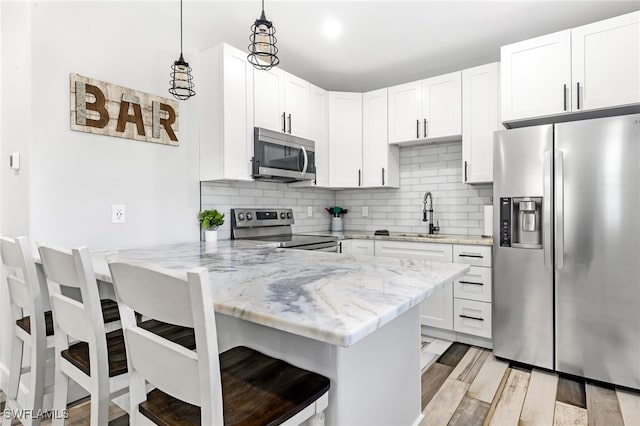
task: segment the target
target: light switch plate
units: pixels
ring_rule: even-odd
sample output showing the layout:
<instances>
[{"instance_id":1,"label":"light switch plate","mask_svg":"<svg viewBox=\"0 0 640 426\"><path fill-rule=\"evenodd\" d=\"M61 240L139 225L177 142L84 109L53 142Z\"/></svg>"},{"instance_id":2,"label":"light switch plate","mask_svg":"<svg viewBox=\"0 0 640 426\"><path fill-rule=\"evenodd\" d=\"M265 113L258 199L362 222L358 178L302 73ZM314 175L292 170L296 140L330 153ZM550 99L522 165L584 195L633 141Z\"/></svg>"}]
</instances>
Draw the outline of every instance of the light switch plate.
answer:
<instances>
[{"instance_id":1,"label":"light switch plate","mask_svg":"<svg viewBox=\"0 0 640 426\"><path fill-rule=\"evenodd\" d=\"M313 213L313 209L312 206L308 206L307 209L307 215L308 217L312 217Z\"/></svg>"},{"instance_id":2,"label":"light switch plate","mask_svg":"<svg viewBox=\"0 0 640 426\"><path fill-rule=\"evenodd\" d=\"M362 209L362 217L367 217L368 215L368 206L363 206Z\"/></svg>"}]
</instances>

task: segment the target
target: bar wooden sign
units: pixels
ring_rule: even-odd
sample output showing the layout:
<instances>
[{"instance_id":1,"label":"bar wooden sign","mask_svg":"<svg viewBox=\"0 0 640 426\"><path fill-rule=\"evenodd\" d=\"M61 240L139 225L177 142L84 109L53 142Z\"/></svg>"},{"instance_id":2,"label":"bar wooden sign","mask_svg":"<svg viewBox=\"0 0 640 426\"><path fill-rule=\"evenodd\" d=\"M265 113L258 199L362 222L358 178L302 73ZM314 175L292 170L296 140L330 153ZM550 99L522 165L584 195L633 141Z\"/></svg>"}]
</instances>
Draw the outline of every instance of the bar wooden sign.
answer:
<instances>
[{"instance_id":1,"label":"bar wooden sign","mask_svg":"<svg viewBox=\"0 0 640 426\"><path fill-rule=\"evenodd\" d=\"M76 74L70 74L71 114L71 130L111 136L142 141L178 146L179 142L177 135L178 130L179 106L178 101L149 94Z\"/></svg>"}]
</instances>

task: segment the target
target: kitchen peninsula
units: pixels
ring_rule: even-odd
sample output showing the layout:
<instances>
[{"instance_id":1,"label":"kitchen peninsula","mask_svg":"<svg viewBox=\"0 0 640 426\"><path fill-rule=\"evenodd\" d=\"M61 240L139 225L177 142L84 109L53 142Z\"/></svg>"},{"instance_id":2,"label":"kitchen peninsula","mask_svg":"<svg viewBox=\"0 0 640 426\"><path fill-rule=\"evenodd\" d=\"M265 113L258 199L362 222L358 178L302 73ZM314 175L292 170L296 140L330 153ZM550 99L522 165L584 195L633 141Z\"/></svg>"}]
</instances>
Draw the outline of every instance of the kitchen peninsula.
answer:
<instances>
[{"instance_id":1,"label":"kitchen peninsula","mask_svg":"<svg viewBox=\"0 0 640 426\"><path fill-rule=\"evenodd\" d=\"M167 268L190 268L202 266L209 270L214 292L219 349L223 351L237 345L245 345L303 368L323 374L332 380L326 417L326 425L364 424L371 425L410 425L419 423L421 417L419 348L420 342L419 303L445 283L465 273L469 266L415 260L383 259L364 256L341 256L336 254L282 249L238 241L219 241L215 246L204 243L186 243L120 251L121 257L152 262ZM94 259L97 279L107 282L111 281L103 254L95 254Z\"/></svg>"}]
</instances>

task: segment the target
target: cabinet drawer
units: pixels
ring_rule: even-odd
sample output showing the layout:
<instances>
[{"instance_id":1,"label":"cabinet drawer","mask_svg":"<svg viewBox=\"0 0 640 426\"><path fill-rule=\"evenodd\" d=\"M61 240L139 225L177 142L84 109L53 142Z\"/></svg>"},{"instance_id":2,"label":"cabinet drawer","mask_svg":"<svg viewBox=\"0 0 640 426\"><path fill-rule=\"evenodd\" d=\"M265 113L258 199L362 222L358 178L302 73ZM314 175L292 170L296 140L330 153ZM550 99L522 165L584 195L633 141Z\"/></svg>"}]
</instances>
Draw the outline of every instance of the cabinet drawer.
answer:
<instances>
[{"instance_id":1,"label":"cabinet drawer","mask_svg":"<svg viewBox=\"0 0 640 426\"><path fill-rule=\"evenodd\" d=\"M466 300L454 298L454 331L474 335L490 339L491 335L492 324L491 303Z\"/></svg>"},{"instance_id":2,"label":"cabinet drawer","mask_svg":"<svg viewBox=\"0 0 640 426\"><path fill-rule=\"evenodd\" d=\"M477 266L491 267L491 246L461 245L453 245L453 262Z\"/></svg>"},{"instance_id":3,"label":"cabinet drawer","mask_svg":"<svg viewBox=\"0 0 640 426\"><path fill-rule=\"evenodd\" d=\"M387 241L376 240L375 243L375 256L381 256L401 258L412 259L421 259L425 260L449 263L452 261L452 245L448 244L427 243L413 242Z\"/></svg>"},{"instance_id":4,"label":"cabinet drawer","mask_svg":"<svg viewBox=\"0 0 640 426\"><path fill-rule=\"evenodd\" d=\"M490 268L471 266L468 273L454 281L454 297L484 302L491 302L492 289L491 270Z\"/></svg>"}]
</instances>

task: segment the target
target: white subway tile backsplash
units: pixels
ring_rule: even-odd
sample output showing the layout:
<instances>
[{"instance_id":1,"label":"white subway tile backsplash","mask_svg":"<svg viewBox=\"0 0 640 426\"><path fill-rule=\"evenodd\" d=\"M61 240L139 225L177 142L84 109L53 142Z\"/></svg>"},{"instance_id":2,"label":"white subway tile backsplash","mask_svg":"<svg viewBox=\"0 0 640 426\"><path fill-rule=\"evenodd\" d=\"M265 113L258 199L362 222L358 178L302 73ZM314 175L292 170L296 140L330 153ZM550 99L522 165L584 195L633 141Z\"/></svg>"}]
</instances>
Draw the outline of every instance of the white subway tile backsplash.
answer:
<instances>
[{"instance_id":1,"label":"white subway tile backsplash","mask_svg":"<svg viewBox=\"0 0 640 426\"><path fill-rule=\"evenodd\" d=\"M387 188L334 190L310 187L293 187L286 184L262 181L252 182L201 182L201 201L202 209L214 208L228 215L232 207L272 207L293 208L295 217L294 232L300 233L327 230L330 225L330 216L323 208L336 205L350 210L343 219L345 229L372 231L379 229L387 229L392 232L425 232L429 225L422 221L423 198L426 191L430 191L433 197L434 217L439 223L441 233L467 235L481 235L483 231L483 205L491 204L492 184L470 185L462 183L462 146L461 141L441 144L400 148L400 189ZM230 216L221 229L221 235L229 235ZM367 218L361 215L363 205L370 209ZM307 206L312 206L313 217L307 217Z\"/></svg>"}]
</instances>

